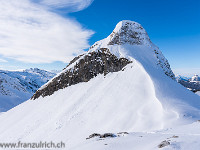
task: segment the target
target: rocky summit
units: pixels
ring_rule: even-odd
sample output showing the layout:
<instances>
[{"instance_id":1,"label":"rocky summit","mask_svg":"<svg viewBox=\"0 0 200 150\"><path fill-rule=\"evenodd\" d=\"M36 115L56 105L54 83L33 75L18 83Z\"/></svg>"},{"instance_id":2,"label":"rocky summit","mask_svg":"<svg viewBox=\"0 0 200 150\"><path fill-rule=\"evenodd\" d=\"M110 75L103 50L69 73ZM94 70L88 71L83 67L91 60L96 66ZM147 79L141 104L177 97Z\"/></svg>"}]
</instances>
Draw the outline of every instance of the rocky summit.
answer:
<instances>
[{"instance_id":1,"label":"rocky summit","mask_svg":"<svg viewBox=\"0 0 200 150\"><path fill-rule=\"evenodd\" d=\"M114 30L110 35L108 38L110 38L108 45L110 45L119 44L117 45L128 44L126 43L133 45L142 45L146 44L150 45L151 43L150 39L147 33L143 27L138 23L131 21L126 20L124 21L119 22Z\"/></svg>"},{"instance_id":2,"label":"rocky summit","mask_svg":"<svg viewBox=\"0 0 200 150\"><path fill-rule=\"evenodd\" d=\"M147 33L143 27L138 23L131 21L125 20L118 23L112 33L105 39L97 42L90 47L89 51L84 54L75 57L63 71L49 82L43 86L43 87L36 91L32 98L34 100L41 96L43 97L48 96L53 94L54 92L72 85L83 82L87 82L91 79L95 77L99 74L103 74L105 75L111 72L117 72L123 69L127 64L132 63L133 60L125 56L119 54L123 53L115 49L113 52L113 47L118 46L128 45L133 46L144 46L149 47L154 50L148 53L153 53L155 59L156 64L163 70L165 74L175 80L175 77L166 58L163 56L161 51L154 45L152 43Z\"/></svg>"}]
</instances>

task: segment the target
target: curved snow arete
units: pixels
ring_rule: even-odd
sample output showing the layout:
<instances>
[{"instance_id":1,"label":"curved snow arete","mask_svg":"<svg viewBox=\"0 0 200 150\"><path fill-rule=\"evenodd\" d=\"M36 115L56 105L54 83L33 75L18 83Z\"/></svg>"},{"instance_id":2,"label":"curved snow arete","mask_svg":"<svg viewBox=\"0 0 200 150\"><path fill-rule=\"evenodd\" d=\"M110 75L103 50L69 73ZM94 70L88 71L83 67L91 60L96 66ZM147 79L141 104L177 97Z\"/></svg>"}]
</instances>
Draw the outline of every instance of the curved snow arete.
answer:
<instances>
[{"instance_id":1,"label":"curved snow arete","mask_svg":"<svg viewBox=\"0 0 200 150\"><path fill-rule=\"evenodd\" d=\"M66 143L66 149L72 148L79 144L92 133L99 133L114 132L129 131L133 132L138 131L149 131L161 129L191 122L200 118L200 98L177 83L173 80L174 76L167 61L157 47L152 44L145 30L137 23L129 21L121 21L111 35L107 38L94 44L90 49L88 53L97 51L101 48L106 48L119 59L125 58L132 62L126 65L123 69L117 72L111 72L106 75L100 74L86 82L82 82L57 91L50 96L40 97L34 101L28 101L0 116L1 125L0 128L0 141L16 141L20 139L22 141L53 141L62 141ZM76 64L76 61L66 68L61 74ZM45 88L48 83L41 88ZM130 30L133 31L130 35Z\"/></svg>"}]
</instances>

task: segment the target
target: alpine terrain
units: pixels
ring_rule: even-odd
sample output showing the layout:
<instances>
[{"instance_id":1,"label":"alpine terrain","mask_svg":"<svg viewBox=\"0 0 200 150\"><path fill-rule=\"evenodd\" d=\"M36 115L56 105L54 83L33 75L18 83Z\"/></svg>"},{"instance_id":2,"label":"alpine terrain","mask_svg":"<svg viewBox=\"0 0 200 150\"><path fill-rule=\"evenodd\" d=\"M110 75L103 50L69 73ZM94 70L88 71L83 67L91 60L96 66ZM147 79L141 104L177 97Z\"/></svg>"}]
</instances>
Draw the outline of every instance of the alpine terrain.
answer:
<instances>
[{"instance_id":1,"label":"alpine terrain","mask_svg":"<svg viewBox=\"0 0 200 150\"><path fill-rule=\"evenodd\" d=\"M42 141L65 142L65 150L140 150L169 149L197 150L200 146L200 123L196 120L200 120L200 97L178 84L167 60L157 46L153 44L144 28L138 23L126 20L118 23L116 27L108 37L92 45L88 51L81 55L74 58L65 69L36 91L36 92L30 100L1 115L0 138L1 142L38 142Z\"/></svg>"},{"instance_id":2,"label":"alpine terrain","mask_svg":"<svg viewBox=\"0 0 200 150\"><path fill-rule=\"evenodd\" d=\"M199 76L195 74L192 78L187 78L189 79L179 76L176 78L177 82L179 83L188 89L196 93L197 94L199 94L200 90L200 77Z\"/></svg>"},{"instance_id":3,"label":"alpine terrain","mask_svg":"<svg viewBox=\"0 0 200 150\"><path fill-rule=\"evenodd\" d=\"M44 84L47 82L57 74L53 73L43 70L41 70L37 68L30 68L32 69L28 69L20 71L6 71L0 70L0 112L4 112L25 101L26 100L30 99L31 97L37 90L39 88Z\"/></svg>"}]
</instances>

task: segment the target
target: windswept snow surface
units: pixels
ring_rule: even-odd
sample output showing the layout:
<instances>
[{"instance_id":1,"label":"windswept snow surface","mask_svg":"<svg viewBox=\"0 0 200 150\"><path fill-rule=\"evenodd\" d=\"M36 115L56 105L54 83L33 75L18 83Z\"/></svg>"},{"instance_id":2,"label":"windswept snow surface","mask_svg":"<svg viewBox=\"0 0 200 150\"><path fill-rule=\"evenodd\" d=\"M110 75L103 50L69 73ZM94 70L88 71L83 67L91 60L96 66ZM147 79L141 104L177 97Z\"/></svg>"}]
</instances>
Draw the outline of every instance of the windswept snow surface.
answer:
<instances>
[{"instance_id":1,"label":"windswept snow surface","mask_svg":"<svg viewBox=\"0 0 200 150\"><path fill-rule=\"evenodd\" d=\"M161 150L159 149L166 150L199 150L200 144L199 140L200 136L200 123L198 122L194 122L194 123L182 126L180 126L177 128L161 130L162 131L142 132L133 132L126 134L122 134L116 133L117 136L113 138L99 139L101 138L95 138L87 140L73 148L73 150L126 150ZM170 145L166 145L162 147L160 147L162 142L166 143L166 142Z\"/></svg>"},{"instance_id":2,"label":"windswept snow surface","mask_svg":"<svg viewBox=\"0 0 200 150\"><path fill-rule=\"evenodd\" d=\"M20 141L27 142L51 141L56 142L64 141L66 146L65 149L70 150L78 149L83 150L90 150L94 149L101 150L105 149L116 150L127 150L131 149L140 150L145 150L158 149L157 145L167 138L173 136L176 132L182 134L185 130L193 128L187 124L191 124L200 118L200 97L189 91L179 84L169 76L171 72L166 60L158 48L149 42L137 45L127 43L120 45L116 44L112 45L108 45L109 37L97 43L88 51L95 51L100 47L109 49L113 54L119 57L126 57L134 62L128 65L121 71L107 74L106 76L100 75L85 83L80 83L55 92L53 95L28 101L5 113L0 116L1 125L0 126L0 140L3 142L16 142ZM91 133L117 133L125 131L132 133L125 138L123 137L103 141L85 140ZM188 139L191 141L189 130L188 134L184 134L185 138L181 142ZM138 138L139 135L145 136L143 144ZM164 132L168 128L174 128L175 132ZM110 144L106 147L100 144ZM184 128L179 128L179 126L187 126ZM129 142L130 148L125 144ZM162 134L155 130L161 130ZM155 52L159 52L159 57ZM198 129L199 125L194 126ZM146 146L146 142L150 142ZM199 146L198 142L196 145Z\"/></svg>"}]
</instances>

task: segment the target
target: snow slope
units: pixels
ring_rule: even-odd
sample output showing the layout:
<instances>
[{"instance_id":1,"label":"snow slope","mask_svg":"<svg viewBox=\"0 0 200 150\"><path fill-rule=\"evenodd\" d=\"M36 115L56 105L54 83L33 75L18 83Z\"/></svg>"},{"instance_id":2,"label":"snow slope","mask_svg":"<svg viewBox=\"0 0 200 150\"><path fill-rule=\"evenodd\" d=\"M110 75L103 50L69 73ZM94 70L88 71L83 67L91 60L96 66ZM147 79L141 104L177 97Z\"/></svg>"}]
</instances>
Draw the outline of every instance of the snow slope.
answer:
<instances>
[{"instance_id":1,"label":"snow slope","mask_svg":"<svg viewBox=\"0 0 200 150\"><path fill-rule=\"evenodd\" d=\"M0 70L0 112L4 112L25 101L26 100L30 99L30 98L36 91L39 88L48 81L56 75L53 73L42 70L36 68L32 69L33 68L21 71L6 71Z\"/></svg>"},{"instance_id":2,"label":"snow slope","mask_svg":"<svg viewBox=\"0 0 200 150\"><path fill-rule=\"evenodd\" d=\"M194 123L182 126L180 126L177 128L163 130L159 131L147 132L132 132L127 134L123 134L115 133L116 137L103 139L97 138L86 140L82 143L74 148L73 150L94 150L92 149L99 150L160 150L158 149L167 150L199 150L200 144L199 140L200 136L200 123L198 122L194 122ZM161 144L167 142L169 145L164 146L164 144L162 148Z\"/></svg>"},{"instance_id":3,"label":"snow slope","mask_svg":"<svg viewBox=\"0 0 200 150\"><path fill-rule=\"evenodd\" d=\"M200 96L200 91L197 91L196 94Z\"/></svg>"},{"instance_id":4,"label":"snow slope","mask_svg":"<svg viewBox=\"0 0 200 150\"><path fill-rule=\"evenodd\" d=\"M58 142L63 141L66 145L65 150L71 150L78 149L83 150L94 149L108 149L117 150L132 149L132 146L136 145L136 149L146 149L144 150L157 149L158 144L175 133L182 134L184 130L193 128L189 125L197 121L200 117L200 97L189 91L175 81L174 76L167 61L157 47L152 44L145 30L137 23L130 21L122 21L116 27L112 34L107 38L94 44L86 54L92 51L96 51L100 48L108 48L112 54L118 57L125 57L133 62L124 67L121 71L108 73L106 76L99 74L87 82L82 82L54 92L53 95L43 97L41 96L37 99L28 101L1 115L0 116L1 125L0 128L0 140L3 142L16 142L20 141L27 142L51 141ZM116 133L126 131L132 133L125 139L122 137L104 141L111 143L111 146L104 148L103 141L96 142L92 140L86 141L86 138L93 133ZM148 145L139 142L137 137L141 134L145 136L143 142L152 142ZM82 59L80 58L65 69L58 76L65 72ZM46 88L54 80L52 79L40 89ZM163 132L168 128L174 128L175 132ZM189 130L183 141L189 138ZM185 125L187 128L178 128ZM199 125L195 125L198 130ZM160 132L155 130L161 130ZM155 134L149 134L156 132Z\"/></svg>"}]
</instances>

